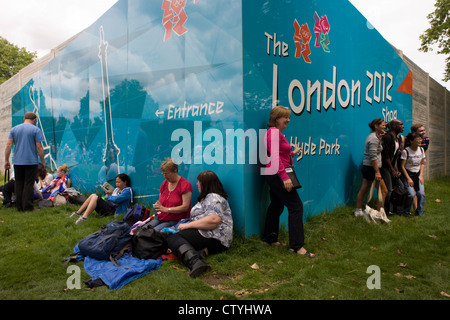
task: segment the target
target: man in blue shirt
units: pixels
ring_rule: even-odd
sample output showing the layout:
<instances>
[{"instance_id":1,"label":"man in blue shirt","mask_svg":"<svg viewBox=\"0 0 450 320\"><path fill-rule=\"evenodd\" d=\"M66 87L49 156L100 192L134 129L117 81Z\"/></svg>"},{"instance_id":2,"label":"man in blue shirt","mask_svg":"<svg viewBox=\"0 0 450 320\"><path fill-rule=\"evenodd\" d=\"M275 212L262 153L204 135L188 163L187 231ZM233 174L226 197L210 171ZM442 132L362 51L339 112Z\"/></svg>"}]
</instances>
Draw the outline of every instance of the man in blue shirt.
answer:
<instances>
[{"instance_id":1,"label":"man in blue shirt","mask_svg":"<svg viewBox=\"0 0 450 320\"><path fill-rule=\"evenodd\" d=\"M33 187L37 172L37 168L39 163L38 158L38 154L42 163L45 167L44 151L42 143L44 140L43 132L35 125L37 118L36 114L29 112L25 114L24 123L14 127L10 132L5 150L5 169L11 169L11 164L9 160L11 153L13 144L15 145L14 150L14 164L15 186L16 206L19 211L30 211L34 210L33 201L34 192Z\"/></svg>"}]
</instances>

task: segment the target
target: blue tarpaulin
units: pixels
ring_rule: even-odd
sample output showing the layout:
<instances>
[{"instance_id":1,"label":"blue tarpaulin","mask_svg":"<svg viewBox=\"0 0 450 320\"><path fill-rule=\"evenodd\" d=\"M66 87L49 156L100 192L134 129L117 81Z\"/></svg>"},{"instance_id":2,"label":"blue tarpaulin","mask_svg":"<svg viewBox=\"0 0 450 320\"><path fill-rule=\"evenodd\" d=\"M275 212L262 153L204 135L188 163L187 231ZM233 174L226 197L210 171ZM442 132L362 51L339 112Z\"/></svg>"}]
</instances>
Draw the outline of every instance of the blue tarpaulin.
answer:
<instances>
[{"instance_id":1,"label":"blue tarpaulin","mask_svg":"<svg viewBox=\"0 0 450 320\"><path fill-rule=\"evenodd\" d=\"M149 273L160 268L162 264L162 260L156 260L152 259L142 260L125 253L118 261L119 267L115 265L110 261L97 260L89 257L85 257L84 264L85 271L94 279L100 278L111 290L119 290L125 285L136 279L140 278Z\"/></svg>"}]
</instances>

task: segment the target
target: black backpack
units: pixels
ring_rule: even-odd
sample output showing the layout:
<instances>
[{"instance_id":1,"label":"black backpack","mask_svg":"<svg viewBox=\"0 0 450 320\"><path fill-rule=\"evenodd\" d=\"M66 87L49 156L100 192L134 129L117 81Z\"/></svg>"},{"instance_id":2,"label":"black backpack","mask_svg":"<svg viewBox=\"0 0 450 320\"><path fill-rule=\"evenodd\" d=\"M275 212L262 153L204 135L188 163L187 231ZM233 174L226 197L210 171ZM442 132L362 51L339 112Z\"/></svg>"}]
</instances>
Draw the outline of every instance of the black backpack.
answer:
<instances>
[{"instance_id":1,"label":"black backpack","mask_svg":"<svg viewBox=\"0 0 450 320\"><path fill-rule=\"evenodd\" d=\"M113 261L117 259L117 255L123 252L123 249L129 245L132 237L130 234L130 227L126 222L120 221L111 221L96 232L88 236L79 242L78 246L80 255L87 256L100 260L109 260Z\"/></svg>"},{"instance_id":2,"label":"black backpack","mask_svg":"<svg viewBox=\"0 0 450 320\"><path fill-rule=\"evenodd\" d=\"M408 193L406 189L405 190L403 186L396 184L398 185L395 185L391 192L390 198L390 202L395 206L400 206L405 204Z\"/></svg>"},{"instance_id":3,"label":"black backpack","mask_svg":"<svg viewBox=\"0 0 450 320\"><path fill-rule=\"evenodd\" d=\"M134 256L140 259L156 259L163 254L167 252L168 247L167 240L168 233L156 231L149 223L144 225L137 228L134 233L132 239L132 248Z\"/></svg>"}]
</instances>

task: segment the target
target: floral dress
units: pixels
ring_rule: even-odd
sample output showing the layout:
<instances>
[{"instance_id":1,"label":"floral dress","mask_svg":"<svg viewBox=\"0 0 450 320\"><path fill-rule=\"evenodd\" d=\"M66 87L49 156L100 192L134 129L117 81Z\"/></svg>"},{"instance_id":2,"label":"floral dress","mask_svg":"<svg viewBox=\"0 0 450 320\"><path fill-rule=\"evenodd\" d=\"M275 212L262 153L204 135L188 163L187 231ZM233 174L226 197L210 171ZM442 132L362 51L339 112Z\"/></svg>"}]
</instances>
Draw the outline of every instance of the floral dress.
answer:
<instances>
[{"instance_id":1,"label":"floral dress","mask_svg":"<svg viewBox=\"0 0 450 320\"><path fill-rule=\"evenodd\" d=\"M218 194L214 193L209 193L205 198L194 206L191 211L191 220L194 221L199 220L211 214L215 214L221 218L221 221L215 229L211 230L199 230L201 235L206 238L213 238L219 240L225 247L229 248L231 244L233 235L233 223L231 210L227 200Z\"/></svg>"}]
</instances>

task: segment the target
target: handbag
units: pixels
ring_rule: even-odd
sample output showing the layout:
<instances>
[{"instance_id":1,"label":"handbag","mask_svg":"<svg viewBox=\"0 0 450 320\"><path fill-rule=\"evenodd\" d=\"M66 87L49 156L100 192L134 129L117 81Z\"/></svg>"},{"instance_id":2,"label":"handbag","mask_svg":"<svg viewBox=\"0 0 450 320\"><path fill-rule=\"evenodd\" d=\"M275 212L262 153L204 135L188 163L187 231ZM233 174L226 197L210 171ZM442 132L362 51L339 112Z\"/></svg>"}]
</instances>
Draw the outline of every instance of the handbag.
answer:
<instances>
[{"instance_id":1,"label":"handbag","mask_svg":"<svg viewBox=\"0 0 450 320\"><path fill-rule=\"evenodd\" d=\"M302 188L302 187L298 179L292 162L292 157L291 159L291 165L285 168L286 173L291 181L292 181L293 187L292 189L297 189ZM280 176L281 183L284 184L284 183Z\"/></svg>"},{"instance_id":2,"label":"handbag","mask_svg":"<svg viewBox=\"0 0 450 320\"><path fill-rule=\"evenodd\" d=\"M293 189L297 189L302 188L302 187L296 175L295 171L294 166L289 166L285 168L285 170L289 178L290 179L291 179L293 185Z\"/></svg>"},{"instance_id":3,"label":"handbag","mask_svg":"<svg viewBox=\"0 0 450 320\"><path fill-rule=\"evenodd\" d=\"M376 181L374 180L371 186L368 199L366 205L366 207L364 211L364 216L365 218L368 222L373 221L375 224L388 223L392 221L387 218L385 211L383 207L381 207L379 211L370 207L368 204L371 200L373 195L373 190L375 186ZM378 197L379 201L383 202L383 199L380 186L379 188L378 186Z\"/></svg>"}]
</instances>

